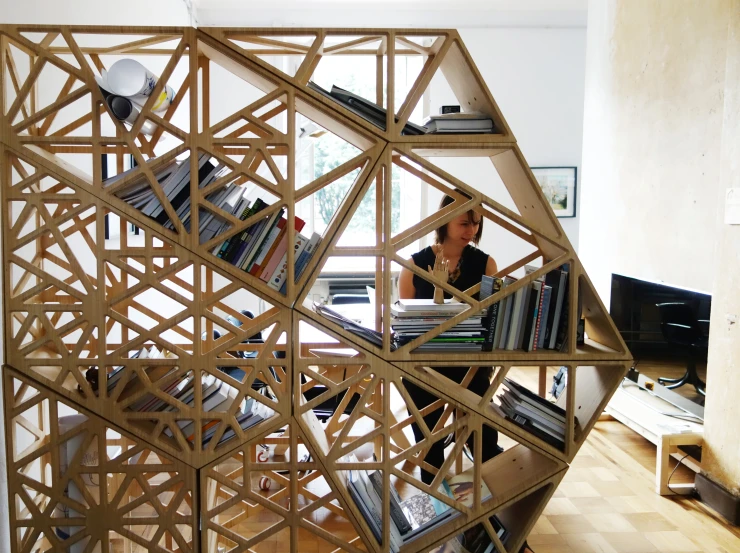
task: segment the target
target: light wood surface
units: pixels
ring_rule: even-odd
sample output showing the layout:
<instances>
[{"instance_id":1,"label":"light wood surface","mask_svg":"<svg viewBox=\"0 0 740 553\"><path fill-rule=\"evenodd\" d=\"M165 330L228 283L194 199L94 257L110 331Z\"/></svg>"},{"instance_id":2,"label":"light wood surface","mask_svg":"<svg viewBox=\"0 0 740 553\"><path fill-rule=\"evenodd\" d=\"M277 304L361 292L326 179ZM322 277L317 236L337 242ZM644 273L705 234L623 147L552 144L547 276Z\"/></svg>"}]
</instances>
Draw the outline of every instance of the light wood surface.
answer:
<instances>
[{"instance_id":1,"label":"light wood surface","mask_svg":"<svg viewBox=\"0 0 740 553\"><path fill-rule=\"evenodd\" d=\"M402 553L430 550L479 523L492 535L490 516L496 513L510 532L504 543L491 537L500 553L518 551L632 360L524 159L512 133L456 31L393 29L250 29L2 25L0 29L0 159L3 212L3 286L5 414L9 459L27 461L14 448L56 466L58 403L86 414L97 434L101 460L104 436L117 431L119 442L142 444L159 462L140 471L101 463L101 477L113 486L136 480L113 498L142 505L159 491L149 474L177 475L189 495L187 512L162 509L138 522L159 525L155 533L139 532L113 506L86 496L88 507L65 519L93 537L82 549L130 553L159 548L173 552L197 550L291 551L390 551L390 511L384 501L381 540L376 541L347 488L348 470L380 470L384 498L394 485L405 497L425 492L457 510L459 515L401 548ZM564 351L430 352L416 349L452 326L512 294L565 263L570 264L569 313ZM479 286L460 292L410 263L399 251L472 208L525 246L528 253L500 268L500 277L534 263L538 270L482 302L474 298ZM266 215L285 209L288 244L295 242L296 205L351 174L355 176L300 279L295 279L293 249L289 247L286 295L211 253L224 240L242 232ZM375 328L383 333L378 346L315 314L305 297L329 256L375 257ZM490 409L503 378L528 365L545 374L564 364L570 379L561 401L568 418L565 448L554 448ZM392 275L401 266L456 296L470 308L407 345L392 350L390 311ZM384 131L307 87L316 69L333 56L371 56L375 69L375 101L388 109ZM446 79L462 107L489 115L497 128L493 134L407 136L401 133L436 75ZM56 531L40 506L69 501L69 489L53 476L36 481L33 494L14 481L10 497L12 528L35 528L13 533L13 553L55 547ZM127 126L113 117L94 78L119 59L140 55L160 76L135 123ZM296 121L300 114L356 149L353 158L298 187ZM198 233L188 232L154 176L162 166L190 153L191 228L198 228L200 213L210 211L232 226L201 245ZM392 231L393 174L399 170L455 200L451 205L398 232ZM487 158L514 202L514 209L443 170L432 158L448 155ZM197 383L205 376L228 380L238 399L224 413L204 410L202 389L195 385L193 406L174 400L167 387L191 371ZM272 201L262 213L242 220L209 203L206 196L229 185L254 186ZM375 187L375 245L362 247L338 243L371 186ZM115 195L138 178L147 182L174 226L168 230ZM245 431L235 418L238 405L247 397L270 407L275 414ZM469 506L438 491L443 479L465 473L472 479L473 499ZM396 97L396 65L408 55L421 60L421 69L407 92ZM196 159L202 152L228 168L228 174L200 189ZM112 158L118 175L131 155L138 166L114 185L103 185L102 154ZM482 397L465 388L480 366L496 366L495 379ZM506 452L483 463L482 435L485 428L497 430ZM450 437L443 466L437 469L424 461L429 448ZM404 383L414 384L437 398L428 407L417 409ZM212 81L222 71L250 92L249 100ZM155 413L126 408L149 395L170 406ZM167 110L153 112L155 99L167 84L177 91ZM286 73L268 61L273 56L300 57L294 72ZM466 379L458 385L432 369L459 366ZM320 422L312 408L329 400L339 405L333 415ZM246 296L264 307L254 320L240 314ZM575 343L579 304L586 320L587 342ZM167 353L152 360L131 357L146 346ZM125 376L108 391L106 374L121 365ZM240 383L218 367L241 368L246 375ZM98 393L85 377L95 367L101 379ZM217 424L214 439L202 446L203 428ZM114 221L116 238L105 239L105 215ZM421 466L435 475L431 486L420 481ZM423 417L440 409L439 422L427 425ZM193 436L183 433L178 422L193 421ZM267 385L270 397L252 389L257 381ZM244 343L259 330L264 344ZM235 436L219 445L220 436L233 429ZM425 436L415 444L412 424ZM353 358L337 353L337 348L357 352ZM468 458L463 443L474 436ZM23 395L32 388L43 401ZM141 386L127 387L133 374ZM484 482L492 493L483 498Z\"/></svg>"}]
</instances>

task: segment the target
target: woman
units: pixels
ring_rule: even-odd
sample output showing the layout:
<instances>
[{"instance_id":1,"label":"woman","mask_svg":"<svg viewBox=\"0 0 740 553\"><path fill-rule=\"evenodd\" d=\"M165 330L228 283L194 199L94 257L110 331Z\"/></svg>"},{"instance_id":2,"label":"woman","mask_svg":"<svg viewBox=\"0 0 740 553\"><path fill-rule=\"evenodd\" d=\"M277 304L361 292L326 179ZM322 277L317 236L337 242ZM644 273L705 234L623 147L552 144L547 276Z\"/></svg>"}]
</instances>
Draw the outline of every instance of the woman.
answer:
<instances>
[{"instance_id":1,"label":"woman","mask_svg":"<svg viewBox=\"0 0 740 553\"><path fill-rule=\"evenodd\" d=\"M448 283L457 289L463 291L480 283L483 275L493 276L497 271L497 264L493 258L476 247L480 241L483 229L483 216L474 210L469 210L435 231L435 244L412 255L411 261L423 270L430 270L440 259L446 262L449 272ZM404 299L433 299L434 285L403 267L399 277L399 298ZM497 431L484 424L482 440L482 462L487 461L502 451L497 442ZM467 388L480 396L484 395L490 384L492 373L491 367L479 367ZM408 381L403 382L416 407L420 410L437 400L436 396ZM444 463L444 440L440 440L431 447L424 460L431 465L438 468ZM436 367L437 372L460 384L467 371L465 367ZM425 424L432 430L444 411L440 408L424 417ZM421 480L428 485L434 480L434 474L422 469ZM411 424L417 443L425 437L417 424ZM454 198L445 195L440 204L439 210L453 203ZM474 440L472 436L467 440L468 447L474 452ZM531 552L525 543L520 553ZM445 292L445 298L451 298L450 294ZM464 192L456 190L460 194L466 196Z\"/></svg>"}]
</instances>

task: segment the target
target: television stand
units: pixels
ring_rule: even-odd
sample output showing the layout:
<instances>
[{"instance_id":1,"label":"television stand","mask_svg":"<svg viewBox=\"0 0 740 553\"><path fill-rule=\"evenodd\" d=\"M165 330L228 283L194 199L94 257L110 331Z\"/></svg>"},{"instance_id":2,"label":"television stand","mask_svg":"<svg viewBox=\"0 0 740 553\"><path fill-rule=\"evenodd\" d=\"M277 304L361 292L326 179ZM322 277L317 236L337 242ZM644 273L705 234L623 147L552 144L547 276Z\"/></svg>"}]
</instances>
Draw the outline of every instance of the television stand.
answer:
<instances>
[{"instance_id":1,"label":"television stand","mask_svg":"<svg viewBox=\"0 0 740 553\"><path fill-rule=\"evenodd\" d=\"M653 391L647 390L644 385L649 379L640 374L637 385L632 380L625 379L606 407L606 412L657 446L656 459L656 481L655 492L661 495L690 495L694 489L694 484L668 483L671 473L670 456L698 473L702 466L692 457L678 451L679 446L703 446L703 424L704 408L698 405L656 383Z\"/></svg>"}]
</instances>

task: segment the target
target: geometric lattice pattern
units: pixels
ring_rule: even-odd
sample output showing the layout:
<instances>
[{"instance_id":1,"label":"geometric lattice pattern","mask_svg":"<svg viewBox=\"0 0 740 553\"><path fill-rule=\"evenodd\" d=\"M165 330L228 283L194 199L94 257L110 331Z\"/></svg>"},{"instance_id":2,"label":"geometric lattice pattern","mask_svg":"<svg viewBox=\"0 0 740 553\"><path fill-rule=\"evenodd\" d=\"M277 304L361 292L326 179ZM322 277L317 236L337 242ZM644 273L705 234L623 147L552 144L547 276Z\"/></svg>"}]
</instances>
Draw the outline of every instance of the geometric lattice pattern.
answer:
<instances>
[{"instance_id":1,"label":"geometric lattice pattern","mask_svg":"<svg viewBox=\"0 0 740 553\"><path fill-rule=\"evenodd\" d=\"M126 433L121 433L104 420L81 409L6 366L3 383L6 414L6 434L9 438L8 461L9 478L11 542L13 551L108 551L122 547L132 551L197 551L196 511L193 507L197 496L195 470L179 460L164 454Z\"/></svg>"},{"instance_id":2,"label":"geometric lattice pattern","mask_svg":"<svg viewBox=\"0 0 740 553\"><path fill-rule=\"evenodd\" d=\"M4 357L3 376L13 551L24 551L384 552L394 551L389 496L432 498L453 513L444 522L402 546L403 553L459 550L458 536L481 527L500 553L517 552L630 364L630 355L520 152L513 135L456 31L449 30L296 30L68 27L0 25L0 183L2 194ZM564 264L569 266L567 316L559 349L452 352L428 347L436 337ZM535 269L486 299L478 300L478 285L461 292L415 266L408 254L442 225L473 208L496 239L497 276L521 275L528 264ZM285 290L235 265L219 248L267 217L283 215L288 245L295 243L302 214L333 197L312 258L298 275L294 248L286 248ZM493 404L505 378L515 378L518 366L567 368L567 385L559 400L566 419L564 446L558 447L502 416ZM322 271L349 258L371 259L375 282L375 327L383 336L374 343L315 313L308 294ZM468 309L396 349L390 342L390 308L400 267L454 295ZM496 129L491 135L405 134L407 123L420 123L422 99L433 80L446 83L457 104L490 116ZM98 84L113 63L131 57L142 60L159 78L128 124L114 117ZM364 94L386 110L385 124L376 125L320 94L309 82L347 87L348 62L375 75L374 89ZM359 470L372 474L381 500L378 533L368 522L349 489ZM174 161L190 163L189 219L157 181ZM394 213L394 203L404 193L416 202L447 194L454 202L411 222ZM213 198L236 189L265 201L264 210L239 217ZM333 148L335 163L306 171L305 137L319 137ZM125 200L132 187L155 196L162 212L150 217ZM201 188L198 177L200 159L219 167L218 176ZM439 486L455 478L466 491L452 499ZM242 425L245 406L259 406L255 425ZM167 107L154 105L167 86L177 92ZM349 230L362 227L372 240L355 244ZM202 238L202 222L219 221L218 233ZM475 394L467 385L484 377L489 387ZM228 392L228 401L210 402L212 390ZM577 338L580 317L584 322L584 341ZM429 463L432 453L444 456L436 466ZM508 529L499 539L493 521ZM188 399L179 392L194 382ZM496 439L503 452L490 453Z\"/></svg>"}]
</instances>

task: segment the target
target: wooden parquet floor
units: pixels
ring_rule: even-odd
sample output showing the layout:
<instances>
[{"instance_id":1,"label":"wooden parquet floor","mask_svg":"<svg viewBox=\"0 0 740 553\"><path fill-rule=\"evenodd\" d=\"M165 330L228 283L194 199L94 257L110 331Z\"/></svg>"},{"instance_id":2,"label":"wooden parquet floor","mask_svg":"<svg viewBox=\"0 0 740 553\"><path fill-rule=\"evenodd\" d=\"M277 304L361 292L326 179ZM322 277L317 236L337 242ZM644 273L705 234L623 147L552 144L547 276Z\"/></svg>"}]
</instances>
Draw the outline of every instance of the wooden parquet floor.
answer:
<instances>
[{"instance_id":1,"label":"wooden parquet floor","mask_svg":"<svg viewBox=\"0 0 740 553\"><path fill-rule=\"evenodd\" d=\"M654 492L655 474L655 446L617 421L599 421L574 461L569 471L531 533L528 541L535 553L676 553L683 552L740 553L740 528L730 526L716 513L695 499L661 497ZM671 482L687 481L694 474L682 465Z\"/></svg>"}]
</instances>

